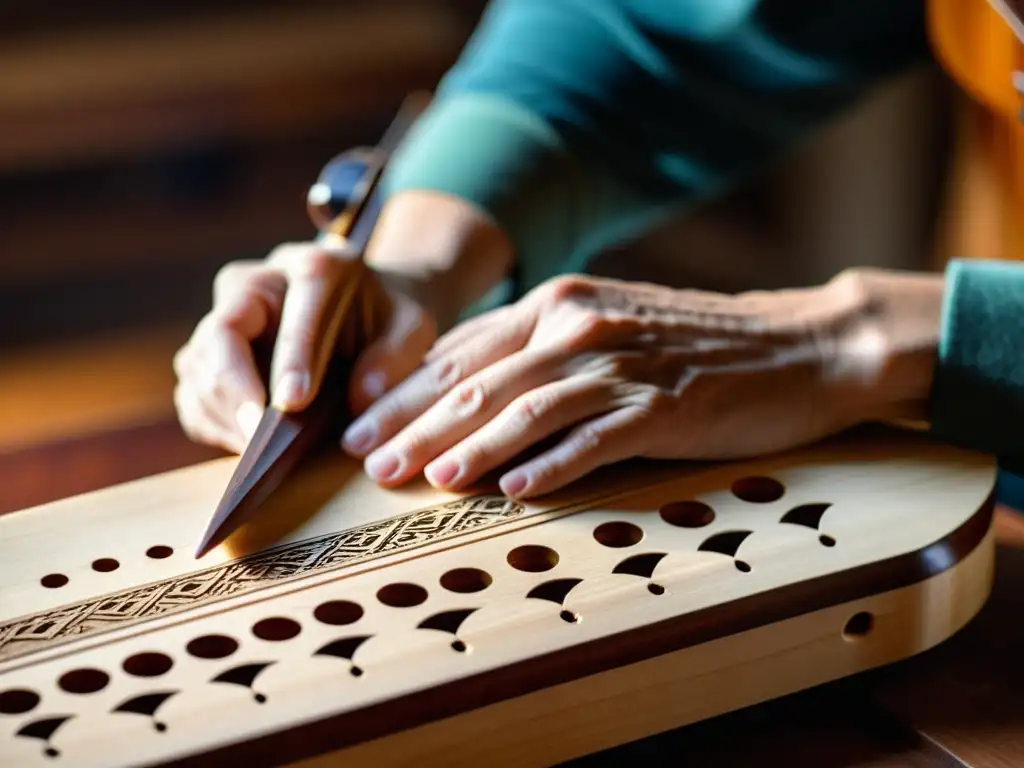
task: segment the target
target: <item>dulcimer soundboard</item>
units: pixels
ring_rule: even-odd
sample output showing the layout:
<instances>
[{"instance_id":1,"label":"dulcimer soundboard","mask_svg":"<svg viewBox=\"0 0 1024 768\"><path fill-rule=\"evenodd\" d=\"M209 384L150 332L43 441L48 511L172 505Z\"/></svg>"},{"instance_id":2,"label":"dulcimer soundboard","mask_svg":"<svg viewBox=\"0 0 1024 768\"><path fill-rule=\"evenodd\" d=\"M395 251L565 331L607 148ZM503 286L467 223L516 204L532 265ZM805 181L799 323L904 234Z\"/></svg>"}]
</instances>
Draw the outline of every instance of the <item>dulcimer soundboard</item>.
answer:
<instances>
[{"instance_id":1,"label":"dulcimer soundboard","mask_svg":"<svg viewBox=\"0 0 1024 768\"><path fill-rule=\"evenodd\" d=\"M238 460L222 459L0 517L0 765L21 768L156 766L548 766L901 660L941 643L970 621L988 597L994 558L992 519L996 464L988 457L933 442L926 435L883 429L852 432L803 449L756 460L719 463L632 462L612 467L546 498L521 504L486 486L456 495L421 484L392 491L376 487L353 461L335 452L316 457L267 501L262 513L199 561L192 557L196 543Z\"/></svg>"}]
</instances>

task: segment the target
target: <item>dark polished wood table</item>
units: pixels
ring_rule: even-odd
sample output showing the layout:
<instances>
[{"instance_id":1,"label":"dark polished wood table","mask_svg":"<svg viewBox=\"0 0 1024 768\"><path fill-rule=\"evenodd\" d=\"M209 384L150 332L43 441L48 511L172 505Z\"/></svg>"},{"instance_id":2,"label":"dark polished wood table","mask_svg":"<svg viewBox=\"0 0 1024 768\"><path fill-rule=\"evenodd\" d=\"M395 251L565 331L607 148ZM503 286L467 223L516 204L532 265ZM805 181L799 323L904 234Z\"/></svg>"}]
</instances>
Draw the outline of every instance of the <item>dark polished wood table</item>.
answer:
<instances>
[{"instance_id":1,"label":"dark polished wood table","mask_svg":"<svg viewBox=\"0 0 1024 768\"><path fill-rule=\"evenodd\" d=\"M945 643L908 661L710 720L620 748L600 756L600 763L687 766L762 766L769 768L933 768L953 766L984 768L1024 768L1024 518L1008 508L997 509L999 538L995 584L985 608L966 628ZM224 454L189 442L171 419L162 422L109 431L0 454L0 514L211 459ZM589 758L577 761L581 767L598 761Z\"/></svg>"}]
</instances>

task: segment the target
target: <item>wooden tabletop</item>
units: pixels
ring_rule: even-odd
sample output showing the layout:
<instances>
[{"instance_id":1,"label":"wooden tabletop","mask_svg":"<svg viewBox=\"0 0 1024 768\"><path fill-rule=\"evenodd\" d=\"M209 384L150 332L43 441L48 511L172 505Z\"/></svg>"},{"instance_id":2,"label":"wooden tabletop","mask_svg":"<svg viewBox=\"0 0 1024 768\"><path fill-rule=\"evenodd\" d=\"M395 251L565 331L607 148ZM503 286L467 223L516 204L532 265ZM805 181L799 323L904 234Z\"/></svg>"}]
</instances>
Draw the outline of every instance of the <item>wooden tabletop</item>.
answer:
<instances>
[{"instance_id":1,"label":"wooden tabletop","mask_svg":"<svg viewBox=\"0 0 1024 768\"><path fill-rule=\"evenodd\" d=\"M762 766L769 768L930 768L969 766L976 768L1018 768L1024 765L1024 604L1024 518L1005 507L997 510L999 538L995 585L987 605L966 628L941 646L903 663L753 707L620 748L609 754L574 761L573 768L588 768L613 756L615 764L727 766ZM210 459L223 454L189 442L171 419L154 421L0 453L0 514Z\"/></svg>"}]
</instances>

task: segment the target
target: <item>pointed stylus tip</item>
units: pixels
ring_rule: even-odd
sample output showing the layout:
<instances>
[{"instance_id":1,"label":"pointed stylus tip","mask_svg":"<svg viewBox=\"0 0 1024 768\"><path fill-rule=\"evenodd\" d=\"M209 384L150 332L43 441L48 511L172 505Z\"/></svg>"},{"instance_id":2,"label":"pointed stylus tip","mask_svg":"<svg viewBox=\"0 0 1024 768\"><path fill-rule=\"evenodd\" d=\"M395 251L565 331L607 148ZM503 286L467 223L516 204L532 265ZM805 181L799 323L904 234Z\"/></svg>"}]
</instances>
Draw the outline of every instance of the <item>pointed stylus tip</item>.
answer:
<instances>
[{"instance_id":1,"label":"pointed stylus tip","mask_svg":"<svg viewBox=\"0 0 1024 768\"><path fill-rule=\"evenodd\" d=\"M221 525L213 524L208 527L196 549L194 557L198 560L214 548L220 543L221 535Z\"/></svg>"},{"instance_id":2,"label":"pointed stylus tip","mask_svg":"<svg viewBox=\"0 0 1024 768\"><path fill-rule=\"evenodd\" d=\"M211 546L210 537L205 537L203 541L199 545L196 550L194 556L197 560L201 558L214 547Z\"/></svg>"}]
</instances>

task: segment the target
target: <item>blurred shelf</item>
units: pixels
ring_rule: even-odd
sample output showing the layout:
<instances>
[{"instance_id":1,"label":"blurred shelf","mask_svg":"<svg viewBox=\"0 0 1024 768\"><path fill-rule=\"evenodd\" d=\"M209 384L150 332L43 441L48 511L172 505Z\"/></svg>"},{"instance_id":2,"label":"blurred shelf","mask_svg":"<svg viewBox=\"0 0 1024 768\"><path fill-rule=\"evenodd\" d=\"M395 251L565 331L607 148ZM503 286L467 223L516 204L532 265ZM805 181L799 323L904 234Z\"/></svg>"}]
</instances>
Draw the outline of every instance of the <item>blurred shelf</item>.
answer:
<instances>
[{"instance_id":1,"label":"blurred shelf","mask_svg":"<svg viewBox=\"0 0 1024 768\"><path fill-rule=\"evenodd\" d=\"M6 354L0 370L0 453L18 447L125 425L152 423L174 418L173 394L175 379L172 367L173 355L189 336L191 327L154 327L106 335L90 341L63 344L54 342L21 352Z\"/></svg>"},{"instance_id":2,"label":"blurred shelf","mask_svg":"<svg viewBox=\"0 0 1024 768\"><path fill-rule=\"evenodd\" d=\"M471 30L471 16L444 1L391 2L256 6L233 12L220 8L147 23L139 20L111 22L103 25L43 30L4 37L0 49L0 172L107 158L113 159L216 139L262 140L300 135L314 128L393 108L410 89L431 88L455 59Z\"/></svg>"}]
</instances>

